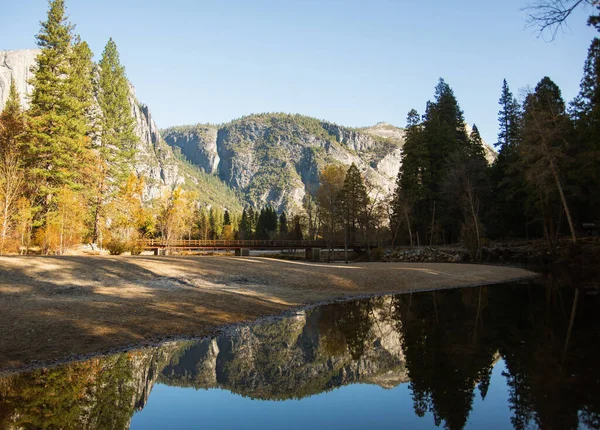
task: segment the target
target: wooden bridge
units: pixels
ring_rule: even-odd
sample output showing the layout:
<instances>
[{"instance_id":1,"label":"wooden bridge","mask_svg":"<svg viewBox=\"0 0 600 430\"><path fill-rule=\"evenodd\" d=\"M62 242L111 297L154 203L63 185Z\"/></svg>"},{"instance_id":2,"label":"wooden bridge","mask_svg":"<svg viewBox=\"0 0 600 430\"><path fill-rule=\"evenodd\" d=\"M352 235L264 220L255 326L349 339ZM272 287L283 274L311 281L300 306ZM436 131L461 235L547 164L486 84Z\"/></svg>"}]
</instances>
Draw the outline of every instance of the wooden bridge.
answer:
<instances>
[{"instance_id":1,"label":"wooden bridge","mask_svg":"<svg viewBox=\"0 0 600 430\"><path fill-rule=\"evenodd\" d=\"M164 241L164 239L143 239L138 241L138 246L145 250L153 250L155 255L166 254L167 249L182 250L182 249L193 250L234 250L237 256L248 256L250 250L284 250L305 249L307 259L313 261L317 260L321 249L327 249L330 245L337 249L344 248L345 244L341 241L336 241L330 244L323 240L312 241L310 240L183 240L185 239ZM348 249L366 248L365 242L353 242L348 244ZM369 248L377 247L378 243L370 243Z\"/></svg>"}]
</instances>

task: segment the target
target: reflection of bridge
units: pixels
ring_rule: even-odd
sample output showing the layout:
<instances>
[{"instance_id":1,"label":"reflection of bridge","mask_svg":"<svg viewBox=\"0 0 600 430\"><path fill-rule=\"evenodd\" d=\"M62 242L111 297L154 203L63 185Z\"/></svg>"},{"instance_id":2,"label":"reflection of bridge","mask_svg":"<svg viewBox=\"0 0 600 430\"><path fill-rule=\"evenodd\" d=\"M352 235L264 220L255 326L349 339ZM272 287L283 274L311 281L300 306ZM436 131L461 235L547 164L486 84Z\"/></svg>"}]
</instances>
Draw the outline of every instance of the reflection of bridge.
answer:
<instances>
[{"instance_id":1,"label":"reflection of bridge","mask_svg":"<svg viewBox=\"0 0 600 430\"><path fill-rule=\"evenodd\" d=\"M241 256L248 256L250 250L286 250L305 249L307 259L312 260L319 260L320 249L325 249L331 246L338 249L345 246L344 241L336 241L330 244L322 240L313 241L309 240L174 240L166 241L162 239L144 239L138 241L138 245L145 250L153 250L156 255L165 254L167 249L208 250L235 250L236 255ZM348 248L353 249L366 248L365 242L352 242L348 244ZM369 243L371 248L376 247L378 243Z\"/></svg>"}]
</instances>

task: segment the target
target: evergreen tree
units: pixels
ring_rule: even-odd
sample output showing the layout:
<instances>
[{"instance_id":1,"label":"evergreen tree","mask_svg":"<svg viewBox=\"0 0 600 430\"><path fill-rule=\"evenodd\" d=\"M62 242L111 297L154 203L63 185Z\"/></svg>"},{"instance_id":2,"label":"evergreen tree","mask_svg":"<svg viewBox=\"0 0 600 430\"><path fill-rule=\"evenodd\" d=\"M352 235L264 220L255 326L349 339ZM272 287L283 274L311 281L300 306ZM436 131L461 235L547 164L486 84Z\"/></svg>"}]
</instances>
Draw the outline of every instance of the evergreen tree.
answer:
<instances>
[{"instance_id":1,"label":"evergreen tree","mask_svg":"<svg viewBox=\"0 0 600 430\"><path fill-rule=\"evenodd\" d=\"M584 72L580 87L580 92L571 105L571 109L577 136L576 144L571 154L576 160L576 167L573 171L571 181L578 184L580 193L578 201L579 211L584 221L600 219L600 39L594 38L588 51L588 55L584 65Z\"/></svg>"},{"instance_id":2,"label":"evergreen tree","mask_svg":"<svg viewBox=\"0 0 600 430\"><path fill-rule=\"evenodd\" d=\"M3 110L0 114L0 157L5 157L9 154L19 154L22 150L21 146L25 130L25 121L19 95L15 85L14 80L11 80L8 98Z\"/></svg>"},{"instance_id":3,"label":"evergreen tree","mask_svg":"<svg viewBox=\"0 0 600 430\"><path fill-rule=\"evenodd\" d=\"M498 114L499 127L498 140L495 146L499 148L500 153L506 153L510 147L515 145L518 138L519 130L520 107L510 90L507 82L504 78L501 96L499 102L501 108Z\"/></svg>"},{"instance_id":4,"label":"evergreen tree","mask_svg":"<svg viewBox=\"0 0 600 430\"><path fill-rule=\"evenodd\" d=\"M424 212L426 216L426 225L420 229L427 232L428 240L431 244L439 242L441 238L451 241L458 239L459 227L455 221L459 218L458 209L454 206L444 206L444 185L447 175L449 160L453 155L469 147L470 141L466 131L464 117L453 91L444 80L440 79L436 87L434 101L428 103L423 123L423 137L427 148L428 162L428 172L423 181L427 190L427 202Z\"/></svg>"},{"instance_id":5,"label":"evergreen tree","mask_svg":"<svg viewBox=\"0 0 600 430\"><path fill-rule=\"evenodd\" d=\"M130 91L124 68L121 64L116 44L111 37L106 45L99 63L98 102L102 111L100 151L107 167L107 175L112 180L117 181L128 176L130 165L138 139L134 131L135 121L133 117L129 101Z\"/></svg>"},{"instance_id":6,"label":"evergreen tree","mask_svg":"<svg viewBox=\"0 0 600 430\"><path fill-rule=\"evenodd\" d=\"M224 226L231 225L231 223L230 214L228 210L225 210L223 221L223 224Z\"/></svg>"},{"instance_id":7,"label":"evergreen tree","mask_svg":"<svg viewBox=\"0 0 600 430\"><path fill-rule=\"evenodd\" d=\"M469 137L469 156L484 162L486 162L485 151L483 145L483 141L481 137L478 129L476 125L473 126L471 133Z\"/></svg>"},{"instance_id":8,"label":"evergreen tree","mask_svg":"<svg viewBox=\"0 0 600 430\"><path fill-rule=\"evenodd\" d=\"M402 164L399 170L396 181L396 188L391 203L391 224L394 242L398 235L398 231L401 225L405 223L408 231L411 245L413 245L413 233L412 228L413 222L422 227L425 223L424 218L425 207L428 191L425 185L429 169L429 156L423 133L423 128L418 112L413 109L407 114L407 121L405 142L402 151Z\"/></svg>"},{"instance_id":9,"label":"evergreen tree","mask_svg":"<svg viewBox=\"0 0 600 430\"><path fill-rule=\"evenodd\" d=\"M242 213L242 214L238 228L238 235L240 240L246 240L250 239L252 234L252 230L250 218L245 208Z\"/></svg>"},{"instance_id":10,"label":"evergreen tree","mask_svg":"<svg viewBox=\"0 0 600 430\"><path fill-rule=\"evenodd\" d=\"M30 82L33 87L29 115L31 122L31 135L28 140L26 161L39 185L40 201L48 207L53 195L64 186L75 189L79 188L82 180L82 169L89 154L90 144L88 137L89 129L87 114L91 103L88 82L91 78L89 64L84 64L88 54L82 45L75 49L73 45L73 27L66 19L64 0L50 0L47 20L41 23L41 29L36 38L41 51L36 60L33 77Z\"/></svg>"},{"instance_id":11,"label":"evergreen tree","mask_svg":"<svg viewBox=\"0 0 600 430\"><path fill-rule=\"evenodd\" d=\"M491 214L490 230L492 235L499 237L527 236L528 226L526 209L527 192L524 185L525 180L520 169L516 168L518 157L518 148L520 136L521 108L517 101L513 96L505 79L499 101L501 108L498 114L499 128L498 140L499 152L497 158L492 166L491 177L495 193L493 214Z\"/></svg>"},{"instance_id":12,"label":"evergreen tree","mask_svg":"<svg viewBox=\"0 0 600 430\"><path fill-rule=\"evenodd\" d=\"M282 211L282 212L279 218L279 234L281 239L287 239L289 234L288 227L288 222L287 217L285 211Z\"/></svg>"},{"instance_id":13,"label":"evergreen tree","mask_svg":"<svg viewBox=\"0 0 600 430\"><path fill-rule=\"evenodd\" d=\"M277 215L275 211L271 206L266 206L268 207L262 209L258 218L256 229L256 233L257 239L264 240L269 240L273 238L277 230Z\"/></svg>"},{"instance_id":14,"label":"evergreen tree","mask_svg":"<svg viewBox=\"0 0 600 430\"><path fill-rule=\"evenodd\" d=\"M96 201L94 235L94 241L96 241L98 232L98 224L101 216L102 208L110 193L115 193L128 176L130 171L130 163L133 157L137 140L134 130L134 120L129 102L130 91L124 68L120 63L119 56L115 42L110 38L104 50L99 65L97 88L98 104L101 112L99 140L99 151L101 159L98 186L98 195Z\"/></svg>"}]
</instances>

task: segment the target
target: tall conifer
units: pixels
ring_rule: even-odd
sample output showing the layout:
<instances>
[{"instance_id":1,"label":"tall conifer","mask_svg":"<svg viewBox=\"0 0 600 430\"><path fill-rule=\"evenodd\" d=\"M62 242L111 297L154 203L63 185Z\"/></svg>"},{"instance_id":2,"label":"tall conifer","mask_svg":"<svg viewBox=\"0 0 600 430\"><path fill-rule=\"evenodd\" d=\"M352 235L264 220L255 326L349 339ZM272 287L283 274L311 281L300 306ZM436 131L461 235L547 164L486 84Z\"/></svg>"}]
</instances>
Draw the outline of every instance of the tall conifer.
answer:
<instances>
[{"instance_id":1,"label":"tall conifer","mask_svg":"<svg viewBox=\"0 0 600 430\"><path fill-rule=\"evenodd\" d=\"M502 92L499 102L501 108L498 113L499 129L497 147L500 146L500 152L507 152L511 146L515 145L518 137L519 129L520 107L509 88L507 81L503 80Z\"/></svg>"},{"instance_id":2,"label":"tall conifer","mask_svg":"<svg viewBox=\"0 0 600 430\"><path fill-rule=\"evenodd\" d=\"M584 73L580 85L580 92L571 105L571 111L574 121L577 137L576 144L571 155L576 159L577 168L573 170L571 179L579 185L580 190L579 203L580 209L583 213L582 220L587 221L600 219L600 39L594 38L588 51L588 55L584 65Z\"/></svg>"},{"instance_id":3,"label":"tall conifer","mask_svg":"<svg viewBox=\"0 0 600 430\"><path fill-rule=\"evenodd\" d=\"M41 23L40 33L36 37L38 45L42 50L36 59L33 77L30 82L34 88L31 97L31 107L29 114L31 121L31 134L27 148L27 162L39 184L40 200L47 205L52 199L52 195L62 187L78 188L81 177L81 162L89 148L89 127L86 115L90 103L88 83L90 66L83 63L90 60L89 52L84 52L83 46L74 49L72 33L74 26L69 23L65 11L64 0L50 0L47 20Z\"/></svg>"},{"instance_id":4,"label":"tall conifer","mask_svg":"<svg viewBox=\"0 0 600 430\"><path fill-rule=\"evenodd\" d=\"M136 144L138 139L134 131L135 121L132 115L129 99L130 91L124 68L121 64L116 44L111 37L104 50L99 65L99 82L98 101L102 111L101 132L101 153L107 166L107 173L111 180L119 182L123 178L128 176L129 170L129 164L134 154Z\"/></svg>"}]
</instances>

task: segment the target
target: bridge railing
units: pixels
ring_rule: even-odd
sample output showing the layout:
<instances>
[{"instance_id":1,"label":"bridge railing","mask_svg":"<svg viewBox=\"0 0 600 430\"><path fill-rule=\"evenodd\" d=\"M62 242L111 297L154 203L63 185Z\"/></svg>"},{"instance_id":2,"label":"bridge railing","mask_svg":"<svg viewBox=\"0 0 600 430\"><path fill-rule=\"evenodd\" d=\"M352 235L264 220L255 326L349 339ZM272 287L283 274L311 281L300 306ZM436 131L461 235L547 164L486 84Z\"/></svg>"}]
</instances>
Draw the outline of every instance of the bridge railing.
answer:
<instances>
[{"instance_id":1,"label":"bridge railing","mask_svg":"<svg viewBox=\"0 0 600 430\"><path fill-rule=\"evenodd\" d=\"M171 240L167 241L159 238L160 239L142 239L137 241L138 246L145 248L170 247L173 248L284 248L288 249L301 248L325 248L329 245L323 240L220 240L199 240L195 239L189 240L185 239ZM349 248L366 246L362 241L355 243L348 243ZM343 248L345 243L337 241L330 245L336 248ZM378 243L369 243L370 248L378 246Z\"/></svg>"}]
</instances>

